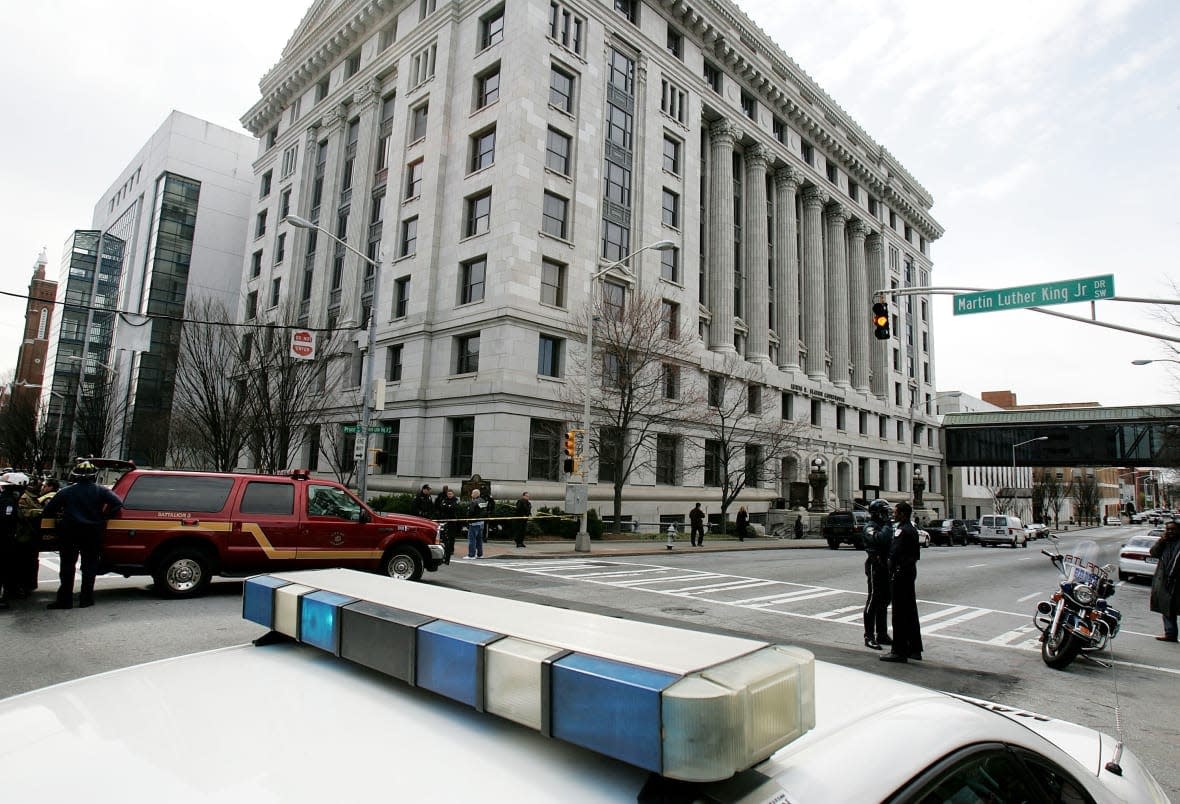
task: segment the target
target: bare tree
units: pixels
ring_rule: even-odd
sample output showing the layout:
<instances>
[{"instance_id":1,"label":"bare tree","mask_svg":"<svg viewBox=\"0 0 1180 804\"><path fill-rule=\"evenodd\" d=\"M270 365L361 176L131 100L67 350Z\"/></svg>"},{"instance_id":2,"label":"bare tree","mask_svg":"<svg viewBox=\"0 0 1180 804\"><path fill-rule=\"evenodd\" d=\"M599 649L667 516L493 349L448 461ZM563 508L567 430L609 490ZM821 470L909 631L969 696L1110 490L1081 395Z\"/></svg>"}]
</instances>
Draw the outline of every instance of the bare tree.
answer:
<instances>
[{"instance_id":1,"label":"bare tree","mask_svg":"<svg viewBox=\"0 0 1180 804\"><path fill-rule=\"evenodd\" d=\"M37 410L37 398L32 389L17 388L6 399L0 412L0 459L7 465L34 470L44 468L51 464L54 434L44 421L38 421Z\"/></svg>"},{"instance_id":2,"label":"bare tree","mask_svg":"<svg viewBox=\"0 0 1180 804\"><path fill-rule=\"evenodd\" d=\"M705 485L719 487L721 496L722 531L726 526L728 508L746 487L759 487L767 478L776 477L782 458L797 448L803 439L804 424L802 420L791 420L764 413L762 394L764 387L760 369L736 358L729 358L718 371L708 375L704 404L695 411L691 421L702 431Z\"/></svg>"},{"instance_id":3,"label":"bare tree","mask_svg":"<svg viewBox=\"0 0 1180 804\"><path fill-rule=\"evenodd\" d=\"M171 437L180 439L183 451L201 467L227 472L236 466L250 425L247 415L247 403L239 380L245 372L239 331L232 326L232 314L221 301L211 299L195 305L189 314L198 321L186 322L181 331L172 415Z\"/></svg>"},{"instance_id":4,"label":"bare tree","mask_svg":"<svg viewBox=\"0 0 1180 804\"><path fill-rule=\"evenodd\" d=\"M106 456L119 429L127 409L114 376L101 367L92 381L82 376L74 410L74 454L101 457Z\"/></svg>"},{"instance_id":5,"label":"bare tree","mask_svg":"<svg viewBox=\"0 0 1180 804\"><path fill-rule=\"evenodd\" d=\"M1046 524L1053 523L1055 527L1059 521L1058 516L1066 495L1065 486L1052 469L1042 469L1035 478L1032 490L1034 502L1039 502L1043 518L1047 519Z\"/></svg>"},{"instance_id":6,"label":"bare tree","mask_svg":"<svg viewBox=\"0 0 1180 804\"><path fill-rule=\"evenodd\" d=\"M1094 521L1097 517L1100 497L1097 479L1093 474L1075 472L1069 488L1069 492L1075 505L1075 515L1079 523Z\"/></svg>"},{"instance_id":7,"label":"bare tree","mask_svg":"<svg viewBox=\"0 0 1180 804\"><path fill-rule=\"evenodd\" d=\"M592 389L590 449L599 466L599 479L613 483L613 519L616 529L621 519L623 488L636 471L651 467L657 433L682 423L684 407L695 404L681 379L692 357L695 339L683 333L678 306L657 295L639 290L622 291L621 287L608 284L582 323L582 328L593 325L594 347L590 382L581 382L575 387ZM571 395L565 400L575 420L580 420L583 398Z\"/></svg>"},{"instance_id":8,"label":"bare tree","mask_svg":"<svg viewBox=\"0 0 1180 804\"><path fill-rule=\"evenodd\" d=\"M359 467L352 450L355 443L354 439L349 439L343 429L345 423L356 421L355 417L342 421L329 421L318 424L319 434L323 444L323 448L318 444L311 444L312 449L321 449L321 456L338 482L347 486L352 486ZM353 393L344 395L344 403L340 407L346 410L355 411L360 409L362 402L362 391L358 389Z\"/></svg>"}]
</instances>

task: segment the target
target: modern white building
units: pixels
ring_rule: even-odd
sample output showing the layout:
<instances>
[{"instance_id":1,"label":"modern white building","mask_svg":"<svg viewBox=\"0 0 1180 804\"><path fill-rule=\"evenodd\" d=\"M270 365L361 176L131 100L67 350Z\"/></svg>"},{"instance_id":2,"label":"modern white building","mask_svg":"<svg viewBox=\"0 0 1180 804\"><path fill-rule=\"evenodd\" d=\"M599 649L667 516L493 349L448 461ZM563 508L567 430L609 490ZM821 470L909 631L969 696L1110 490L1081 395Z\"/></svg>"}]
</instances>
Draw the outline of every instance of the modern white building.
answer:
<instances>
[{"instance_id":1,"label":"modern white building","mask_svg":"<svg viewBox=\"0 0 1180 804\"><path fill-rule=\"evenodd\" d=\"M869 318L872 291L931 285L930 245L943 231L930 212L933 197L733 3L726 0L482 0L320 0L314 3L260 86L260 98L242 120L258 137L251 241L244 261L245 318L274 321L294 298L299 324L352 327L376 310L376 364L385 385L386 465L368 481L371 490L411 490L423 479L453 484L475 473L493 482L497 499L512 499L526 486L540 502L562 498L562 439L581 418L568 401L580 395L584 314L591 306L595 274L608 268L604 293L642 292L662 298L677 328L699 336L682 381L687 388L722 370L737 373L758 399L765 420L802 420L800 437L771 474L739 499L758 513L799 491L817 460L829 478L826 504L846 506L861 497L907 498L917 468L927 480L926 503L939 508L942 494L934 399L933 330L928 297L894 298L891 339L874 340ZM664 427L658 450L628 479L624 512L644 522L682 517L694 501L718 508L704 435L686 425ZM379 298L373 299L371 270L326 239L284 221L288 212L307 218L382 262ZM324 423L310 430L301 458L314 467L321 462ZM629 261L630 276L610 265L663 239L677 248L645 251ZM610 483L591 486L592 506L607 510ZM356 399L361 373L353 368L340 399ZM355 402L340 409L340 423L357 421ZM602 480L603 467L591 463L590 481Z\"/></svg>"},{"instance_id":2,"label":"modern white building","mask_svg":"<svg viewBox=\"0 0 1180 804\"><path fill-rule=\"evenodd\" d=\"M59 311L51 340L42 405L59 434L58 465L73 453L103 452L112 457L131 458L144 465L162 465L166 458L180 322L158 316L182 317L203 299L220 299L231 311L238 306L242 263L255 182L252 165L257 143L249 136L173 110L96 202L90 228L74 232L67 240L58 290ZM143 315L117 315L118 309ZM97 425L85 418L110 420Z\"/></svg>"}]
</instances>

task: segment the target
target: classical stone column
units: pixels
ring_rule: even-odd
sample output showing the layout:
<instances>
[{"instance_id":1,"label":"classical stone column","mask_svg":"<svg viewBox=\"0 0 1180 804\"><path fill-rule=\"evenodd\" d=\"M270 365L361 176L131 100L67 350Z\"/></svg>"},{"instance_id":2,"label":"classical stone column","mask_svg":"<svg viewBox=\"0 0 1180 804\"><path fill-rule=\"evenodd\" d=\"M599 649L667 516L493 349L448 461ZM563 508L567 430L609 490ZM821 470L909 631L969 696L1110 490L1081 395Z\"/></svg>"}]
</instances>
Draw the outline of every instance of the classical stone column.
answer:
<instances>
[{"instance_id":1,"label":"classical stone column","mask_svg":"<svg viewBox=\"0 0 1180 804\"><path fill-rule=\"evenodd\" d=\"M775 188L775 251L773 268L775 272L775 318L772 325L779 338L779 368L792 371L799 369L799 265L797 241L796 206L796 194L801 182L800 175L789 166L778 170L774 174Z\"/></svg>"},{"instance_id":2,"label":"classical stone column","mask_svg":"<svg viewBox=\"0 0 1180 804\"><path fill-rule=\"evenodd\" d=\"M707 209L709 242L707 251L708 289L707 299L711 317L709 329L709 348L717 350L734 351L734 251L733 152L737 131L729 121L723 119L710 128L709 196Z\"/></svg>"},{"instance_id":3,"label":"classical stone column","mask_svg":"<svg viewBox=\"0 0 1180 804\"><path fill-rule=\"evenodd\" d=\"M831 202L826 209L827 241L826 277L827 337L831 364L829 373L832 383L845 388L849 385L849 371L850 355L849 351L848 278L845 226L848 220L848 211L838 202Z\"/></svg>"},{"instance_id":4,"label":"classical stone column","mask_svg":"<svg viewBox=\"0 0 1180 804\"><path fill-rule=\"evenodd\" d=\"M871 311L865 255L865 239L870 230L864 222L858 219L853 220L849 229L848 250L849 312L851 323L851 335L852 383L854 390L868 394L870 375L870 315Z\"/></svg>"},{"instance_id":5,"label":"classical stone column","mask_svg":"<svg viewBox=\"0 0 1180 804\"><path fill-rule=\"evenodd\" d=\"M871 392L878 398L885 399L888 393L888 375L889 341L873 339L871 345ZM884 256L884 238L880 232L874 232L867 236L867 269L870 283L869 294L886 286L886 278Z\"/></svg>"},{"instance_id":6,"label":"classical stone column","mask_svg":"<svg viewBox=\"0 0 1180 804\"><path fill-rule=\"evenodd\" d=\"M802 219L803 251L801 268L804 280L805 303L803 307L804 329L804 338L807 351L806 360L806 371L809 378L818 381L826 378L826 341L825 336L826 322L822 219L823 208L827 201L827 195L816 186L808 186L802 193L803 214Z\"/></svg>"},{"instance_id":7,"label":"classical stone column","mask_svg":"<svg viewBox=\"0 0 1180 804\"><path fill-rule=\"evenodd\" d=\"M743 230L744 280L744 319L748 329L746 355L747 361L769 363L769 304L767 206L766 181L768 154L764 148L756 145L745 152L745 210Z\"/></svg>"}]
</instances>

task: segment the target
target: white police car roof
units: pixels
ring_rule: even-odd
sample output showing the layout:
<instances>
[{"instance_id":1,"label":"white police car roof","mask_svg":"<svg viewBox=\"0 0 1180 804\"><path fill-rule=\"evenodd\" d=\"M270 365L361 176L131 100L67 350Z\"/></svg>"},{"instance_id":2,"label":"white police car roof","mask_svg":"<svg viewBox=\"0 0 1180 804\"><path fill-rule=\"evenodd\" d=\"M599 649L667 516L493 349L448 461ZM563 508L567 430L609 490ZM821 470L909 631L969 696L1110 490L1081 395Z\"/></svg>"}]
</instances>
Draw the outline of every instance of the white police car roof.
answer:
<instances>
[{"instance_id":1,"label":"white police car roof","mask_svg":"<svg viewBox=\"0 0 1180 804\"><path fill-rule=\"evenodd\" d=\"M74 681L0 701L0 786L7 800L285 802L393 800L634 801L651 774L642 768L541 734L448 697L454 690L433 691L429 661L420 654L414 683L404 683L312 644L324 634L310 623L299 635L303 642L240 646L151 663ZM814 664L814 727L736 778L746 783L707 782L699 789L717 801L841 802L882 800L957 746L990 741L1024 746L1066 767L1098 802L1168 800L1131 752L1124 752L1121 779L1101 770L1114 748L1109 738L1090 729L985 705L823 662ZM343 570L268 576L248 582L243 613L253 619L269 588L275 617L294 599L302 615L321 618L337 589L389 591L410 601L427 588ZM571 637L575 649L609 645L611 631L639 626L689 644L714 636L513 602L506 610L529 612L541 631L570 614L587 629ZM423 630L439 619L390 616L383 604L364 599L352 605L400 628L411 627L427 654L462 665L463 631ZM495 599L435 588L419 608L467 602L480 625L513 625L507 617L479 606ZM496 644L512 652L514 636L484 645L485 709L494 705L494 665L504 657L486 654ZM554 723L566 716L556 669L550 668L555 688L546 692ZM761 643L720 636L708 651L743 650ZM426 642L440 636L449 641L440 654ZM395 654L365 656L375 665ZM685 652L665 643L670 654Z\"/></svg>"}]
</instances>

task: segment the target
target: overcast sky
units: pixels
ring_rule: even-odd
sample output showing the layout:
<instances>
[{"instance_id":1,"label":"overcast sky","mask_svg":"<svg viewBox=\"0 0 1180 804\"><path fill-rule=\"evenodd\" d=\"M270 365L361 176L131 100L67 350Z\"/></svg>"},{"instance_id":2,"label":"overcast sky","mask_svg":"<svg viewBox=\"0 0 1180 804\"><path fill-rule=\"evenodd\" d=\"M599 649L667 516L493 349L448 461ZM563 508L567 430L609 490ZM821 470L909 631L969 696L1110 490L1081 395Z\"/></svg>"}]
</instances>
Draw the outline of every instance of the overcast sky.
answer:
<instances>
[{"instance_id":1,"label":"overcast sky","mask_svg":"<svg viewBox=\"0 0 1180 804\"><path fill-rule=\"evenodd\" d=\"M743 0L740 5L872 138L893 153L936 199L932 212L947 233L932 245L935 286L999 288L1112 273L1119 296L1178 298L1180 239L1180 3L1175 0L997 0L979 4L934 0L827 0L823 3ZM293 0L205 0L200 3L118 0L100 4L41 0L6 10L7 41L0 51L0 105L8 114L0 133L3 168L0 201L0 290L25 293L37 252L47 247L51 278L58 273L64 240L73 229L89 227L94 204L173 108L231 128L257 98L258 79L274 62L310 3ZM1159 340L1019 311L953 317L949 295L933 299L938 390L1014 390L1020 402L1097 401L1107 405L1170 402L1180 396L1179 365L1130 366L1131 359L1166 357ZM1099 303L1098 319L1178 336L1149 304ZM16 360L25 302L0 296L0 367L7 377ZM1070 305L1057 310L1088 316L1089 305Z\"/></svg>"}]
</instances>

